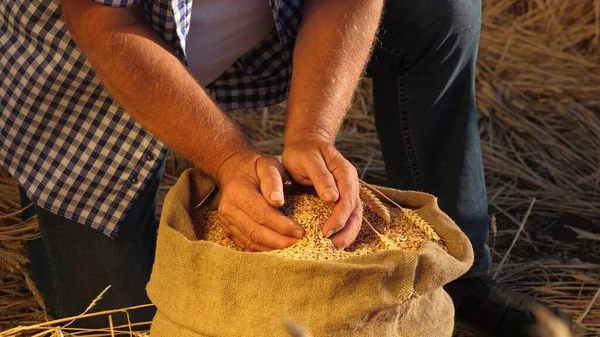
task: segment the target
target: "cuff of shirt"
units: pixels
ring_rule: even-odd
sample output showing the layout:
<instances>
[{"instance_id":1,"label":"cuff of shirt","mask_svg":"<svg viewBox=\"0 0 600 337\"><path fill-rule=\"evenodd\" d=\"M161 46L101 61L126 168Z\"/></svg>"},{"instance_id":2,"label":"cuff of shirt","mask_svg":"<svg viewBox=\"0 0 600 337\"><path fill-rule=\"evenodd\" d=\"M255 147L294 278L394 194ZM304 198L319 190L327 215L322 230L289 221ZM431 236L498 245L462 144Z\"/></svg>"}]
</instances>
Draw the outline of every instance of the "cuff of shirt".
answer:
<instances>
[{"instance_id":1,"label":"cuff of shirt","mask_svg":"<svg viewBox=\"0 0 600 337\"><path fill-rule=\"evenodd\" d=\"M141 0L92 0L96 3L105 5L113 7L128 7L133 5L139 2Z\"/></svg>"}]
</instances>

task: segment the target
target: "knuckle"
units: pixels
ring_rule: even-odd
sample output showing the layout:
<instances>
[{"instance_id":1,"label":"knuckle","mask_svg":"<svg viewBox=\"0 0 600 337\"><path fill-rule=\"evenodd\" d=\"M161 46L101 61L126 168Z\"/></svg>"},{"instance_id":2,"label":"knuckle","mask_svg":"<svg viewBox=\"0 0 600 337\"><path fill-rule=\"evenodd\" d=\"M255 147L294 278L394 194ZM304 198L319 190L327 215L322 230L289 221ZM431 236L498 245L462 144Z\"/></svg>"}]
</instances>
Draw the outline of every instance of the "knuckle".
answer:
<instances>
[{"instance_id":1,"label":"knuckle","mask_svg":"<svg viewBox=\"0 0 600 337\"><path fill-rule=\"evenodd\" d=\"M261 182L271 182L277 179L278 173L277 169L274 167L270 166L261 171L260 178Z\"/></svg>"},{"instance_id":2,"label":"knuckle","mask_svg":"<svg viewBox=\"0 0 600 337\"><path fill-rule=\"evenodd\" d=\"M279 172L277 168L273 165L269 165L266 169L266 171L268 174L268 178L273 179L277 176Z\"/></svg>"},{"instance_id":3,"label":"knuckle","mask_svg":"<svg viewBox=\"0 0 600 337\"><path fill-rule=\"evenodd\" d=\"M321 146L320 149L324 156L329 158L330 161L334 161L339 159L340 155L340 153L333 144L326 144L325 146Z\"/></svg>"},{"instance_id":4,"label":"knuckle","mask_svg":"<svg viewBox=\"0 0 600 337\"><path fill-rule=\"evenodd\" d=\"M328 157L328 165L332 166L333 167L345 167L346 163L348 162L338 151L334 149L334 150Z\"/></svg>"},{"instance_id":5,"label":"knuckle","mask_svg":"<svg viewBox=\"0 0 600 337\"><path fill-rule=\"evenodd\" d=\"M261 187L265 188L270 191L271 190L275 188L279 185L278 182L278 176L272 175L270 175L266 178L262 179L261 183ZM281 179L280 177L279 180Z\"/></svg>"},{"instance_id":6,"label":"knuckle","mask_svg":"<svg viewBox=\"0 0 600 337\"><path fill-rule=\"evenodd\" d=\"M349 161L345 160L344 159L344 163L340 165L344 171L345 171L348 176L354 179L357 179L358 177L358 172L355 166L350 163Z\"/></svg>"},{"instance_id":7,"label":"knuckle","mask_svg":"<svg viewBox=\"0 0 600 337\"><path fill-rule=\"evenodd\" d=\"M221 202L218 207L218 213L221 217L226 218L230 216L231 214L231 206L226 202Z\"/></svg>"},{"instance_id":8,"label":"knuckle","mask_svg":"<svg viewBox=\"0 0 600 337\"><path fill-rule=\"evenodd\" d=\"M264 224L265 220L265 212L261 207L255 206L251 208L250 215L254 221L258 222L260 224Z\"/></svg>"},{"instance_id":9,"label":"knuckle","mask_svg":"<svg viewBox=\"0 0 600 337\"><path fill-rule=\"evenodd\" d=\"M265 213L264 212L264 217L262 223L262 225L266 226L270 228L275 228L278 222L277 220L276 222L277 217L276 212L274 215L274 212L269 211Z\"/></svg>"},{"instance_id":10,"label":"knuckle","mask_svg":"<svg viewBox=\"0 0 600 337\"><path fill-rule=\"evenodd\" d=\"M343 210L345 214L349 215L354 209L355 207L356 199L352 198L346 198L341 200L340 205Z\"/></svg>"},{"instance_id":11,"label":"knuckle","mask_svg":"<svg viewBox=\"0 0 600 337\"><path fill-rule=\"evenodd\" d=\"M250 230L248 234L248 238L250 241L251 242L263 242L261 241L263 238L263 231L259 228L253 228L255 229Z\"/></svg>"},{"instance_id":12,"label":"knuckle","mask_svg":"<svg viewBox=\"0 0 600 337\"><path fill-rule=\"evenodd\" d=\"M315 175L315 179L328 183L333 183L333 180L329 171L323 170L319 170Z\"/></svg>"},{"instance_id":13,"label":"knuckle","mask_svg":"<svg viewBox=\"0 0 600 337\"><path fill-rule=\"evenodd\" d=\"M320 152L321 151L303 151L302 154L303 157L308 160L321 160L322 156Z\"/></svg>"}]
</instances>

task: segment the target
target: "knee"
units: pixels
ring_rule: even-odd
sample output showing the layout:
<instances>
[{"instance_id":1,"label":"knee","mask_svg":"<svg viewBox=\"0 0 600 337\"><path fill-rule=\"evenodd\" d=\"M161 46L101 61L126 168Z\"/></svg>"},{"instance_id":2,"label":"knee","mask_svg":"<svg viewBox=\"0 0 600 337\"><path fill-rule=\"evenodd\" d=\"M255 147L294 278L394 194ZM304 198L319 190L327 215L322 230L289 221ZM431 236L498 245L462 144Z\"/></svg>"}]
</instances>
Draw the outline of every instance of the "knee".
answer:
<instances>
[{"instance_id":1,"label":"knee","mask_svg":"<svg viewBox=\"0 0 600 337\"><path fill-rule=\"evenodd\" d=\"M390 43L402 50L406 51L409 55L422 52L426 50L434 50L439 51L443 45L451 46L453 50L471 50L477 47L481 24L481 0L425 0L417 1L395 0L387 0L381 28L380 39L383 43Z\"/></svg>"},{"instance_id":2,"label":"knee","mask_svg":"<svg viewBox=\"0 0 600 337\"><path fill-rule=\"evenodd\" d=\"M438 1L422 1L417 4L420 20L427 23L430 31L438 35L443 35L452 34L469 37L469 35L476 35L478 38L481 24L481 0L440 0Z\"/></svg>"}]
</instances>

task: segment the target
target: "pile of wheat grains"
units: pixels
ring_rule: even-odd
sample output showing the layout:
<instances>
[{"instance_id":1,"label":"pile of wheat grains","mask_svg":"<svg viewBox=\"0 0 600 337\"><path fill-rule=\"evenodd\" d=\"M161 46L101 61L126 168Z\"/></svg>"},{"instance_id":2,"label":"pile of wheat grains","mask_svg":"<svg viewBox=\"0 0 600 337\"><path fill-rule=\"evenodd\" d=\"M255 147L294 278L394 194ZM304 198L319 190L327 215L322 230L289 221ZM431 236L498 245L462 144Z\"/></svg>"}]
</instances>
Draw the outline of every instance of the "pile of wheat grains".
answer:
<instances>
[{"instance_id":1,"label":"pile of wheat grains","mask_svg":"<svg viewBox=\"0 0 600 337\"><path fill-rule=\"evenodd\" d=\"M437 244L446 249L442 240L431 226L414 211L409 209L400 207L375 190L361 185L360 196L364 206L363 224L356 240L352 245L344 250L336 249L330 240L324 237L321 229L324 222L328 219L332 212L332 206L322 202L316 194L312 191L286 184L285 191L285 205L279 209L285 215L291 218L305 229L305 237L288 248L263 253L301 260L334 260L381 251L395 249L418 250L422 243L429 241ZM200 207L195 211L194 222L197 227L200 239L209 241L234 250L243 251L244 249L236 244L220 226L220 220L216 211L208 211L205 207ZM382 195L383 203L374 193Z\"/></svg>"}]
</instances>

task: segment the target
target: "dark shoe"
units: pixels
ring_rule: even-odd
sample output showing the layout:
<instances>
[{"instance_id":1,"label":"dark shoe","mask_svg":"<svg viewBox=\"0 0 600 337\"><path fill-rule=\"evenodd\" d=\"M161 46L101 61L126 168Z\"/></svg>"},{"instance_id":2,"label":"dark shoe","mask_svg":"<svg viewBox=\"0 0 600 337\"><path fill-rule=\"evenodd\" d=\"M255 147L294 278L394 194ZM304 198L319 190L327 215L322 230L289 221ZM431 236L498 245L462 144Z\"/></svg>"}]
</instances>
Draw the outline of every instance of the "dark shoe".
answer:
<instances>
[{"instance_id":1,"label":"dark shoe","mask_svg":"<svg viewBox=\"0 0 600 337\"><path fill-rule=\"evenodd\" d=\"M500 285L489 276L479 276L455 280L444 287L453 300L456 312L456 318L457 326L479 336L492 337L527 337L536 336L534 331L547 323L538 319L534 313L541 308L545 308L558 319L564 322L564 329L571 331L572 321L570 316L556 309L549 308L532 297L524 294L511 291Z\"/></svg>"}]
</instances>

